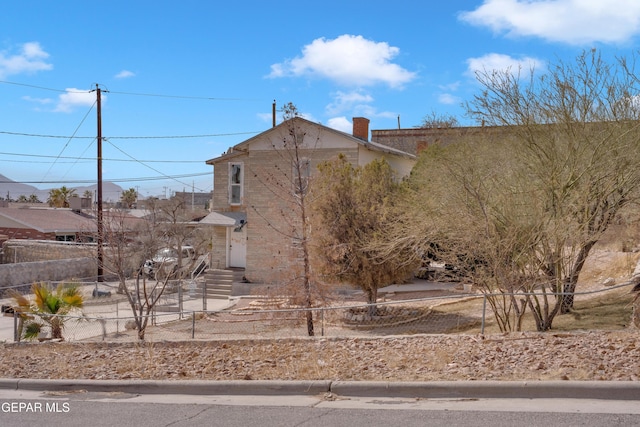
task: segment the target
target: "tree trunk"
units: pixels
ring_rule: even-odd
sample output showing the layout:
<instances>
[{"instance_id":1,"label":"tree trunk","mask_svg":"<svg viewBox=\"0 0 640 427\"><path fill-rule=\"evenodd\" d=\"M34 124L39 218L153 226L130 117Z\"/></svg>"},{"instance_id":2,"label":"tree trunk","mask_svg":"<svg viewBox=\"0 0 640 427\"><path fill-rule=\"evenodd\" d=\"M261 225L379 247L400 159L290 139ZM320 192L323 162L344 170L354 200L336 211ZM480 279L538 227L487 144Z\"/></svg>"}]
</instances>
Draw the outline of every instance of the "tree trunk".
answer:
<instances>
[{"instance_id":1,"label":"tree trunk","mask_svg":"<svg viewBox=\"0 0 640 427\"><path fill-rule=\"evenodd\" d=\"M119 282L119 286L116 292L118 294L126 294L126 283L124 278L121 278Z\"/></svg>"},{"instance_id":2,"label":"tree trunk","mask_svg":"<svg viewBox=\"0 0 640 427\"><path fill-rule=\"evenodd\" d=\"M59 317L55 316L54 316L51 320L50 324L52 337L54 339L63 339L62 330L62 321Z\"/></svg>"},{"instance_id":3,"label":"tree trunk","mask_svg":"<svg viewBox=\"0 0 640 427\"><path fill-rule=\"evenodd\" d=\"M377 298L377 288L370 288L367 290L368 300L368 315L371 319L372 318L378 315Z\"/></svg>"},{"instance_id":4,"label":"tree trunk","mask_svg":"<svg viewBox=\"0 0 640 427\"><path fill-rule=\"evenodd\" d=\"M301 232L302 234L301 243L303 255L304 281L303 285L305 296L307 310L306 315L306 319L308 336L315 336L312 309L313 304L311 292L311 272L309 251L308 242L308 235L306 211L304 191L302 191L300 200L301 220ZM300 182L301 178L300 171L299 172L298 179Z\"/></svg>"},{"instance_id":5,"label":"tree trunk","mask_svg":"<svg viewBox=\"0 0 640 427\"><path fill-rule=\"evenodd\" d=\"M574 294L576 287L577 283L570 280L570 278L567 278L563 286L563 291L561 309L561 314L566 314L570 312L573 308L574 304Z\"/></svg>"},{"instance_id":6,"label":"tree trunk","mask_svg":"<svg viewBox=\"0 0 640 427\"><path fill-rule=\"evenodd\" d=\"M146 330L146 326L147 326L150 313L147 310L147 313L143 315L141 310L140 314L137 317L136 321L138 332L137 331L138 338L140 341L144 341L145 337Z\"/></svg>"},{"instance_id":7,"label":"tree trunk","mask_svg":"<svg viewBox=\"0 0 640 427\"><path fill-rule=\"evenodd\" d=\"M589 241L581 247L569 276L564 279L563 288L562 302L560 310L561 315L568 313L573 309L574 303L574 295L579 275L584 265L590 251L597 241Z\"/></svg>"}]
</instances>

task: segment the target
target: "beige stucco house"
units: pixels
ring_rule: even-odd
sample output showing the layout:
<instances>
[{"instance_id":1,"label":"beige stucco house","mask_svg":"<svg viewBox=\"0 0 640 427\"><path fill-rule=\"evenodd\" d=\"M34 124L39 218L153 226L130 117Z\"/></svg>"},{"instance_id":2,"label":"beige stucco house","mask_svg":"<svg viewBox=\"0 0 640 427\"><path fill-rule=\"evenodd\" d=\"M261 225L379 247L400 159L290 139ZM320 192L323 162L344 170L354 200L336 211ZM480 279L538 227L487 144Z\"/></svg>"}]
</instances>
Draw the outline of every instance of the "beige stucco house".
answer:
<instances>
[{"instance_id":1,"label":"beige stucco house","mask_svg":"<svg viewBox=\"0 0 640 427\"><path fill-rule=\"evenodd\" d=\"M298 142L298 155L305 163L305 172L311 181L316 173L318 164L342 154L355 166L361 166L379 158L385 158L400 178L409 174L416 160L415 155L368 140L369 120L365 118L353 118L353 134L345 133L299 117L295 117L230 148L227 152L206 162L214 167L214 187L211 213L200 223L212 225L214 230L211 261L211 268L244 268L246 277L250 282L273 283L281 281L291 269L296 257L292 241L287 234L293 229L288 212L292 208L287 198L291 199L293 190L290 179L293 175L291 141L294 136Z\"/></svg>"}]
</instances>

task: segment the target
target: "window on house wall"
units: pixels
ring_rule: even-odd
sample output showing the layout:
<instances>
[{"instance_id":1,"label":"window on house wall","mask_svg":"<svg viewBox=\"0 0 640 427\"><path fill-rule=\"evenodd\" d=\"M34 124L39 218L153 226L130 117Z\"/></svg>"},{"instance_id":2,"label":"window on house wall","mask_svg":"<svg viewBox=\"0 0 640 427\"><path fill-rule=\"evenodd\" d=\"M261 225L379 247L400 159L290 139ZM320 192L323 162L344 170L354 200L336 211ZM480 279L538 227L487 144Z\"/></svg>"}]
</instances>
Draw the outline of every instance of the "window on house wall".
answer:
<instances>
[{"instance_id":1,"label":"window on house wall","mask_svg":"<svg viewBox=\"0 0 640 427\"><path fill-rule=\"evenodd\" d=\"M294 162L293 167L293 171L294 183L293 181L294 189L295 194L301 194L306 193L309 184L309 180L311 175L311 164L309 159L304 159L300 159L299 164Z\"/></svg>"},{"instance_id":2,"label":"window on house wall","mask_svg":"<svg viewBox=\"0 0 640 427\"><path fill-rule=\"evenodd\" d=\"M243 167L242 163L230 163L229 170L229 203L233 205L238 205L242 203L243 191Z\"/></svg>"}]
</instances>

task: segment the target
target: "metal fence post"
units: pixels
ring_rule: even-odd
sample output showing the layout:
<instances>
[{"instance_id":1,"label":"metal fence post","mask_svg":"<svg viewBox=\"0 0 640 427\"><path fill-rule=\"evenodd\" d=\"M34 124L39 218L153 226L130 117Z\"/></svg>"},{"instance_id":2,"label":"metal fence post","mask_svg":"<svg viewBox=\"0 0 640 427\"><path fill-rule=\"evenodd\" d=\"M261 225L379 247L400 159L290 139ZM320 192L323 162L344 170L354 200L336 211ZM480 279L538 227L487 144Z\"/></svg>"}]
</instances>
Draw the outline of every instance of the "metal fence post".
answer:
<instances>
[{"instance_id":1,"label":"metal fence post","mask_svg":"<svg viewBox=\"0 0 640 427\"><path fill-rule=\"evenodd\" d=\"M183 297L182 284L182 280L179 281L178 292L178 297L179 315L179 319L182 319L183 317Z\"/></svg>"},{"instance_id":2,"label":"metal fence post","mask_svg":"<svg viewBox=\"0 0 640 427\"><path fill-rule=\"evenodd\" d=\"M195 311L193 312L192 313L192 329L191 338L194 339L195 335L195 325L196 315Z\"/></svg>"},{"instance_id":3,"label":"metal fence post","mask_svg":"<svg viewBox=\"0 0 640 427\"><path fill-rule=\"evenodd\" d=\"M483 302L482 319L481 330L481 334L484 334L485 328L486 308L487 298L486 294L484 295L483 296Z\"/></svg>"},{"instance_id":4,"label":"metal fence post","mask_svg":"<svg viewBox=\"0 0 640 427\"><path fill-rule=\"evenodd\" d=\"M204 281L202 286L203 310L203 311L207 311L207 283L208 282Z\"/></svg>"},{"instance_id":5,"label":"metal fence post","mask_svg":"<svg viewBox=\"0 0 640 427\"><path fill-rule=\"evenodd\" d=\"M18 314L16 310L14 309L13 315L14 321L14 342L19 342L20 338L18 335Z\"/></svg>"}]
</instances>

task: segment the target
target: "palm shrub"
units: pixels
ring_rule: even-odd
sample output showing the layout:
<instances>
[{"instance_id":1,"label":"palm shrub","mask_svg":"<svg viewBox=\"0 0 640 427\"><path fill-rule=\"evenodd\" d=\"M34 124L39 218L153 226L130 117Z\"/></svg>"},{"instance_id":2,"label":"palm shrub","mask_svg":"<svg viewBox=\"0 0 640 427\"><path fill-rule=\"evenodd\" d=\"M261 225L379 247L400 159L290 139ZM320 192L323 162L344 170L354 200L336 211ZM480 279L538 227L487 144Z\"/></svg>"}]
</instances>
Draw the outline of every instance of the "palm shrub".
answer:
<instances>
[{"instance_id":1,"label":"palm shrub","mask_svg":"<svg viewBox=\"0 0 640 427\"><path fill-rule=\"evenodd\" d=\"M63 339L62 333L67 315L72 311L83 307L83 298L78 287L74 285L59 284L53 292L45 283L34 283L32 287L33 301L16 292L12 295L16 304L16 310L20 317L19 338L36 339L44 326L50 326L52 339Z\"/></svg>"}]
</instances>

